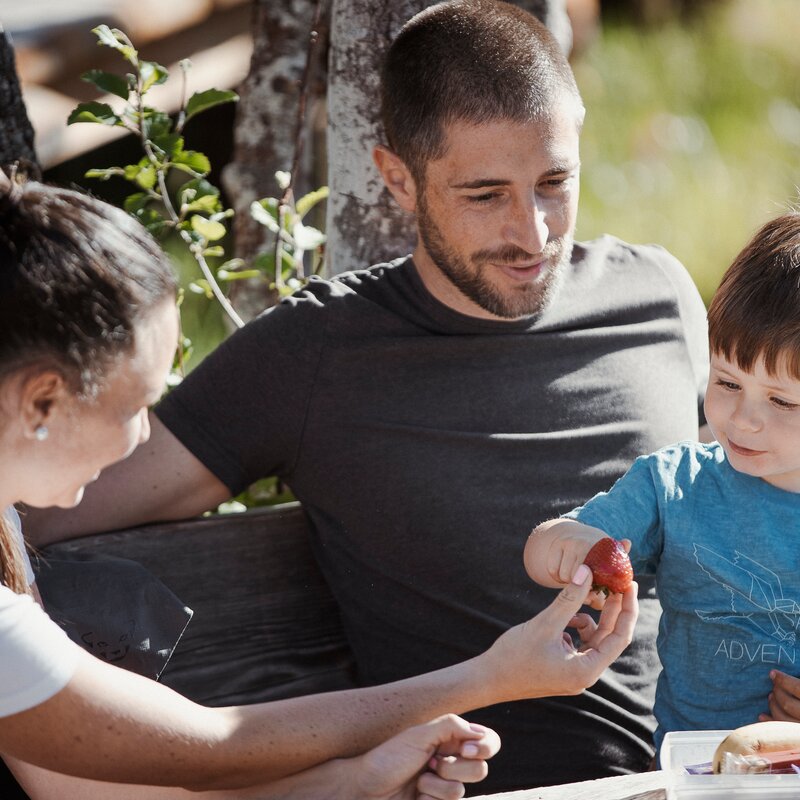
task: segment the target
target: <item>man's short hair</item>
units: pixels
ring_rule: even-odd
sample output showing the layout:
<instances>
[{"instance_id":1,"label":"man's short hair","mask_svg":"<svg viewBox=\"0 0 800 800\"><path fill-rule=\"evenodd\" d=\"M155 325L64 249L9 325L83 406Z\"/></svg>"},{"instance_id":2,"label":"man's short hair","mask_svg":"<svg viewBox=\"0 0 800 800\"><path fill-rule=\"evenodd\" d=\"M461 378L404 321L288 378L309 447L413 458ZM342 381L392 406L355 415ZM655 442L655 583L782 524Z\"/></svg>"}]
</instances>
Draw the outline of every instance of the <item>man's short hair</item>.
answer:
<instances>
[{"instance_id":1,"label":"man's short hair","mask_svg":"<svg viewBox=\"0 0 800 800\"><path fill-rule=\"evenodd\" d=\"M557 42L544 25L526 11L500 0L455 0L434 5L414 16L403 28L389 49L382 73L382 118L389 146L407 165L418 183L423 182L427 162L444 154L446 125L456 121L481 124L501 119L524 123L543 118L563 101L574 103L581 120L583 106L571 69Z\"/></svg>"},{"instance_id":2,"label":"man's short hair","mask_svg":"<svg viewBox=\"0 0 800 800\"><path fill-rule=\"evenodd\" d=\"M774 377L784 368L792 378L800 379L800 212L792 211L765 224L736 258L725 274L710 306L708 314L710 350L737 364L742 370L751 371L759 357L763 357L766 371Z\"/></svg>"}]
</instances>

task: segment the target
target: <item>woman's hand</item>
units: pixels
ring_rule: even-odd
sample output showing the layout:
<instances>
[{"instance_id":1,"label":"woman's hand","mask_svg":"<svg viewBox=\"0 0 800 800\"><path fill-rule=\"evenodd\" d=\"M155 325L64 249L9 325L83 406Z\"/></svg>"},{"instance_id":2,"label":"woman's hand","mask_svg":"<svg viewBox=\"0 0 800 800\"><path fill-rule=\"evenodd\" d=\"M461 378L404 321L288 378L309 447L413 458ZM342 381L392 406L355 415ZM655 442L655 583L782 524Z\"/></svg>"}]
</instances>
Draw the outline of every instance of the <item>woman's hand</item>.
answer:
<instances>
[{"instance_id":1,"label":"woman's hand","mask_svg":"<svg viewBox=\"0 0 800 800\"><path fill-rule=\"evenodd\" d=\"M571 581L556 597L550 605L533 618L503 634L487 652L476 659L482 665L489 692L486 704L554 695L574 695L596 682L602 672L618 657L631 641L638 613L637 586L635 581L623 595L610 595L597 624L587 622L588 616L577 614L591 593L592 575L587 566L579 565ZM578 627L583 645L577 649L564 629L569 626Z\"/></svg>"},{"instance_id":2,"label":"woman's hand","mask_svg":"<svg viewBox=\"0 0 800 800\"><path fill-rule=\"evenodd\" d=\"M430 722L407 729L354 761L360 766L355 796L364 800L456 800L464 795L464 784L482 780L489 770L485 761L496 754L500 747L500 739L494 731L481 725L474 725L455 715L446 715Z\"/></svg>"}]
</instances>

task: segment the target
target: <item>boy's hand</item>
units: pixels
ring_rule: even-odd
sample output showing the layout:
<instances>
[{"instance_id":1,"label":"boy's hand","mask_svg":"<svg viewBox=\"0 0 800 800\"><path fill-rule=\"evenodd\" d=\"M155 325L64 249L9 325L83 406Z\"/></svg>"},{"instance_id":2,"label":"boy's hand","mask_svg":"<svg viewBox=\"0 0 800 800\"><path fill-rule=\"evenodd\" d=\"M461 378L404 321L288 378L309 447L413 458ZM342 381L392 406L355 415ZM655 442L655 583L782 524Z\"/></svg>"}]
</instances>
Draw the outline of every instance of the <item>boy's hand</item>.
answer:
<instances>
[{"instance_id":1,"label":"boy's hand","mask_svg":"<svg viewBox=\"0 0 800 800\"><path fill-rule=\"evenodd\" d=\"M777 720L782 721L800 722L800 679L776 670L772 670L769 675L773 683L773 690L768 697L769 713L759 715L759 721Z\"/></svg>"}]
</instances>

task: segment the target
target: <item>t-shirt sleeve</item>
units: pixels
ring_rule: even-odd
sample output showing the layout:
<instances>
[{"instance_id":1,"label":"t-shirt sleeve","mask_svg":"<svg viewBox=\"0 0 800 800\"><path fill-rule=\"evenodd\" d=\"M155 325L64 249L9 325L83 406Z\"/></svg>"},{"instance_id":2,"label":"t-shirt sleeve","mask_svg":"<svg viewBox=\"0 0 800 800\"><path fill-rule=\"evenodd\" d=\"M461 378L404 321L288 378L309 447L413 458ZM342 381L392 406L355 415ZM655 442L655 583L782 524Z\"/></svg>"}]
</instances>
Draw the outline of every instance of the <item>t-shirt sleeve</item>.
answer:
<instances>
[{"instance_id":1,"label":"t-shirt sleeve","mask_svg":"<svg viewBox=\"0 0 800 800\"><path fill-rule=\"evenodd\" d=\"M653 572L663 545L663 532L658 493L651 468L652 457L644 456L637 459L626 474L621 477L609 491L597 494L584 505L575 509L564 516L601 530L615 539L629 538L632 543L630 556L635 572Z\"/></svg>"},{"instance_id":2,"label":"t-shirt sleeve","mask_svg":"<svg viewBox=\"0 0 800 800\"><path fill-rule=\"evenodd\" d=\"M39 705L59 692L70 680L74 672L80 650L29 596L19 595L0 585L0 717L11 715Z\"/></svg>"},{"instance_id":3,"label":"t-shirt sleeve","mask_svg":"<svg viewBox=\"0 0 800 800\"><path fill-rule=\"evenodd\" d=\"M259 478L275 475L283 477L290 474L298 455L305 418L320 358L326 317L324 304L309 290L285 300L249 323L226 340L161 401L154 411L163 424L235 495Z\"/></svg>"},{"instance_id":4,"label":"t-shirt sleeve","mask_svg":"<svg viewBox=\"0 0 800 800\"><path fill-rule=\"evenodd\" d=\"M664 249L656 246L660 254L659 264L676 291L680 316L684 331L688 358L695 376L698 394L699 421L701 426L706 423L703 406L709 371L708 334L706 308L693 280L681 262Z\"/></svg>"}]
</instances>

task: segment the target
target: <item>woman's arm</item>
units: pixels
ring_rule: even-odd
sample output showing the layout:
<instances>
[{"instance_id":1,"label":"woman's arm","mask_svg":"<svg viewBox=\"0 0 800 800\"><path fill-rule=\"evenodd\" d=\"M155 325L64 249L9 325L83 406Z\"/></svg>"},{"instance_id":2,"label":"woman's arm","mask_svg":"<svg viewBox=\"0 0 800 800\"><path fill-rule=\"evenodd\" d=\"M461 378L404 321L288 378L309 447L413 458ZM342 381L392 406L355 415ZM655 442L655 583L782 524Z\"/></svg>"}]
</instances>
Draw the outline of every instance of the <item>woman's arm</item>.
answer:
<instances>
[{"instance_id":1,"label":"woman's arm","mask_svg":"<svg viewBox=\"0 0 800 800\"><path fill-rule=\"evenodd\" d=\"M474 726L455 716L450 715L407 730L361 757L331 761L273 783L243 789L219 790L198 793L177 787L132 785L102 782L55 773L9 757L5 759L21 786L32 800L107 800L111 797L117 800L276 800L287 798L294 800L319 800L320 796L332 800L390 800L416 796L418 790L433 798L450 798L463 795L464 783L480 782L487 773L486 761L499 751L500 743L496 733L482 726ZM467 741L474 746L465 757L452 755L460 752ZM432 757L436 759L431 769L424 769Z\"/></svg>"},{"instance_id":2,"label":"woman's arm","mask_svg":"<svg viewBox=\"0 0 800 800\"><path fill-rule=\"evenodd\" d=\"M576 694L593 683L630 642L637 613L635 596L629 591L621 602L611 605L593 643L579 652L564 642L563 632L586 598L592 581L589 575L580 585L570 584L537 617L504 633L487 652L462 664L385 686L305 697L254 706L219 709L202 708L164 686L106 664L79 650L76 671L67 686L42 704L0 720L0 752L57 772L128 783L154 782L196 789L233 788L272 781L334 758L360 755L407 727L443 713L463 711L505 701L558 694ZM54 747L53 731L64 736Z\"/></svg>"}]
</instances>

